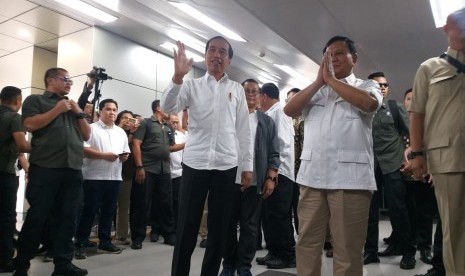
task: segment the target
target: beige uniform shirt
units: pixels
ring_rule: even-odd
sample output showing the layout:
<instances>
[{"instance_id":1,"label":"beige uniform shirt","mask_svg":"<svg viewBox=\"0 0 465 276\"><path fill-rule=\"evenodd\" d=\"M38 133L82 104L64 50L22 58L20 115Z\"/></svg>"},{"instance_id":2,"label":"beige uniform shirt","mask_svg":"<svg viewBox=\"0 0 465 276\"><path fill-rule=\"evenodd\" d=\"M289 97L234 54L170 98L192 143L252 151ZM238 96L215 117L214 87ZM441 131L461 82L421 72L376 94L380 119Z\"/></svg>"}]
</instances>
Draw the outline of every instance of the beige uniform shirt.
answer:
<instances>
[{"instance_id":1,"label":"beige uniform shirt","mask_svg":"<svg viewBox=\"0 0 465 276\"><path fill-rule=\"evenodd\" d=\"M431 173L438 173L461 172L465 172L465 73L458 74L456 68L450 64L443 58L436 57L428 60L421 64L416 74L413 89L413 98L409 108L409 111L425 115L424 130L424 145L428 154L428 166ZM465 55L449 48L447 54L459 60L460 62L465 63Z\"/></svg>"}]
</instances>

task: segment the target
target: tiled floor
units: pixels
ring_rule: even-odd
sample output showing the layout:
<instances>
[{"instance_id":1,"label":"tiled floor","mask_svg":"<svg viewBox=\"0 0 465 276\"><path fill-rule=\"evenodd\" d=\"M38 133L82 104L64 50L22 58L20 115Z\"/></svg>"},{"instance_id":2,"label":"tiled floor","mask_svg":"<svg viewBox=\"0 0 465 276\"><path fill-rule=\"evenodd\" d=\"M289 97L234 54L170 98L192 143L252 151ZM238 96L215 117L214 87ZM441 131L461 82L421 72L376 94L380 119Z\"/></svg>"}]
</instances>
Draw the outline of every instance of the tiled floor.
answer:
<instances>
[{"instance_id":1,"label":"tiled floor","mask_svg":"<svg viewBox=\"0 0 465 276\"><path fill-rule=\"evenodd\" d=\"M148 275L159 276L166 276L170 275L170 271L173 248L162 243L150 243L147 239L143 245L143 250L132 250L129 246L125 246L125 250L120 254L116 255L106 254L99 254L91 256L84 260L74 260L74 264L80 267L85 268L89 271L89 276L144 276ZM406 271L399 268L400 257L391 257L381 258L381 264L372 264L365 266L363 275L377 276L388 275L412 275L425 273L430 266L419 261L417 256L417 264L415 269ZM46 276L51 275L53 268L53 263L42 263L41 257L37 257L33 260L29 275L32 276ZM193 254L191 264L191 275L200 275L200 271L204 250L197 247ZM332 275L332 260L323 256L322 275ZM380 221L380 238L387 237L391 231L391 227L389 221ZM252 269L253 276L266 271L266 267L257 265L254 263ZM256 256L263 256L267 253L265 249L257 252ZM282 272L296 273L296 269L286 269ZM380 250L384 249L385 245L380 241ZM0 276L5 276L10 274L4 273Z\"/></svg>"}]
</instances>

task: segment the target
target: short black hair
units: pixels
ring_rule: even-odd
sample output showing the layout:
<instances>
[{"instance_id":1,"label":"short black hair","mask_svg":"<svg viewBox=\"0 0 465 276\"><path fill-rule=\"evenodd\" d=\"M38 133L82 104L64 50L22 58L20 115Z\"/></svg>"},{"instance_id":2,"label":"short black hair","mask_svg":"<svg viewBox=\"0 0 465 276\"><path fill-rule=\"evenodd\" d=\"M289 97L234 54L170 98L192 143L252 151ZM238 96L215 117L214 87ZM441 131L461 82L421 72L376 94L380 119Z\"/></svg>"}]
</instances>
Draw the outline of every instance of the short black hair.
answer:
<instances>
[{"instance_id":1,"label":"short black hair","mask_svg":"<svg viewBox=\"0 0 465 276\"><path fill-rule=\"evenodd\" d=\"M99 104L99 109L100 111L104 109L103 108L105 107L105 104L110 103L114 103L117 109L118 109L118 105L116 101L112 99L104 99L106 100L102 100Z\"/></svg>"},{"instance_id":2,"label":"short black hair","mask_svg":"<svg viewBox=\"0 0 465 276\"><path fill-rule=\"evenodd\" d=\"M385 74L382 72L373 72L375 73L371 73L368 77L368 79L372 79L376 78L381 77L385 78Z\"/></svg>"},{"instance_id":3,"label":"short black hair","mask_svg":"<svg viewBox=\"0 0 465 276\"><path fill-rule=\"evenodd\" d=\"M411 88L407 89L404 93L404 101L407 96L407 94L413 92L413 90L414 89Z\"/></svg>"},{"instance_id":4,"label":"short black hair","mask_svg":"<svg viewBox=\"0 0 465 276\"><path fill-rule=\"evenodd\" d=\"M158 106L159 108L160 104L160 100L154 100L152 103L151 107L153 112L155 112Z\"/></svg>"},{"instance_id":5,"label":"short black hair","mask_svg":"<svg viewBox=\"0 0 465 276\"><path fill-rule=\"evenodd\" d=\"M291 90L287 92L287 96L291 93L297 93L301 91L301 89L297 88L292 88Z\"/></svg>"},{"instance_id":6,"label":"short black hair","mask_svg":"<svg viewBox=\"0 0 465 276\"><path fill-rule=\"evenodd\" d=\"M279 100L279 89L275 84L271 83L265 83L261 88L261 94L265 94L266 95L270 98Z\"/></svg>"},{"instance_id":7,"label":"short black hair","mask_svg":"<svg viewBox=\"0 0 465 276\"><path fill-rule=\"evenodd\" d=\"M22 92L21 89L13 86L7 86L3 88L0 93L0 99L3 105L4 104L12 104L16 100L19 95L20 97Z\"/></svg>"},{"instance_id":8,"label":"short black hair","mask_svg":"<svg viewBox=\"0 0 465 276\"><path fill-rule=\"evenodd\" d=\"M257 80L251 78L244 80L241 84L242 86L246 85L244 84L248 82L259 84Z\"/></svg>"},{"instance_id":9,"label":"short black hair","mask_svg":"<svg viewBox=\"0 0 465 276\"><path fill-rule=\"evenodd\" d=\"M347 37L343 36L334 36L327 42L324 48L323 53L325 53L327 48L333 43L337 41L341 41L346 42L348 48L351 54L353 55L357 54L357 52L354 41Z\"/></svg>"},{"instance_id":10,"label":"short black hair","mask_svg":"<svg viewBox=\"0 0 465 276\"><path fill-rule=\"evenodd\" d=\"M122 110L124 111L119 112L116 118L115 123L117 125L119 125L121 118L123 114L131 114L131 116L134 116L132 112L128 110Z\"/></svg>"},{"instance_id":11,"label":"short black hair","mask_svg":"<svg viewBox=\"0 0 465 276\"><path fill-rule=\"evenodd\" d=\"M234 53L231 45L227 39L222 36L216 36L211 38L207 41L207 42L205 50L205 54L207 53L209 46L210 42L213 40L217 39L221 39L225 41L228 45L229 46L228 51L229 60L233 58L233 53Z\"/></svg>"},{"instance_id":12,"label":"short black hair","mask_svg":"<svg viewBox=\"0 0 465 276\"><path fill-rule=\"evenodd\" d=\"M55 67L56 68L51 68L47 70L44 76L44 84L46 89L48 86L47 78L53 78L58 76L60 71L64 72L68 72L67 70L63 68Z\"/></svg>"}]
</instances>

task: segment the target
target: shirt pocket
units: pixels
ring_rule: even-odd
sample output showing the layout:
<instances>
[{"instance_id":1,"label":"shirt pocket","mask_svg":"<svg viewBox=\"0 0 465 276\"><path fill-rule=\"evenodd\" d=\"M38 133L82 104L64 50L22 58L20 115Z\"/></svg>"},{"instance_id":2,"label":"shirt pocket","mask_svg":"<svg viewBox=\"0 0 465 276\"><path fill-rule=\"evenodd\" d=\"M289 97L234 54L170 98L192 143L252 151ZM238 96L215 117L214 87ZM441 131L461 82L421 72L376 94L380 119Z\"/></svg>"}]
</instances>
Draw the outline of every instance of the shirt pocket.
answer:
<instances>
[{"instance_id":1,"label":"shirt pocket","mask_svg":"<svg viewBox=\"0 0 465 276\"><path fill-rule=\"evenodd\" d=\"M335 103L335 117L340 120L352 120L359 119L358 111L349 103L345 101L341 98L339 98Z\"/></svg>"},{"instance_id":2,"label":"shirt pocket","mask_svg":"<svg viewBox=\"0 0 465 276\"><path fill-rule=\"evenodd\" d=\"M370 181L370 167L369 156L366 152L362 151L339 150L337 156L337 168L336 173L338 181L344 181L350 183L366 183Z\"/></svg>"},{"instance_id":3,"label":"shirt pocket","mask_svg":"<svg viewBox=\"0 0 465 276\"><path fill-rule=\"evenodd\" d=\"M462 84L459 82L455 82L451 81L456 77L456 75L448 74L447 75L443 75L432 78L429 83L430 83L430 94L429 96L433 98L438 97L448 97L452 95L453 91L457 91L453 89L460 89L460 87L453 87L455 86L453 85L458 85L460 86Z\"/></svg>"},{"instance_id":4,"label":"shirt pocket","mask_svg":"<svg viewBox=\"0 0 465 276\"><path fill-rule=\"evenodd\" d=\"M322 117L324 113L324 109L326 105L326 98L322 97L320 97L314 101L312 101L309 111L309 115L304 119L308 120L318 120Z\"/></svg>"},{"instance_id":5,"label":"shirt pocket","mask_svg":"<svg viewBox=\"0 0 465 276\"><path fill-rule=\"evenodd\" d=\"M445 136L432 137L428 143L427 142L428 156L428 164L430 167L429 169L434 172L435 171L442 166L441 165L441 164L447 161L447 156L445 156L445 150L448 146L449 148L450 141L449 137L447 135L443 135Z\"/></svg>"}]
</instances>

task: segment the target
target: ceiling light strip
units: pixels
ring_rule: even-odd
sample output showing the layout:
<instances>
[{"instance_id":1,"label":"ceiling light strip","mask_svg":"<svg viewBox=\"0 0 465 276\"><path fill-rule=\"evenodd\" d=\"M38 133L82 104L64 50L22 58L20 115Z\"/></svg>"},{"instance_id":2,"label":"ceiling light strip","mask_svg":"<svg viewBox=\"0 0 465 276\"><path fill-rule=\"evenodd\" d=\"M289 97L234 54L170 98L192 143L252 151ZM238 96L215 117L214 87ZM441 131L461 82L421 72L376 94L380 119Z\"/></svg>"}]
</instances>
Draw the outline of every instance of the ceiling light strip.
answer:
<instances>
[{"instance_id":1,"label":"ceiling light strip","mask_svg":"<svg viewBox=\"0 0 465 276\"><path fill-rule=\"evenodd\" d=\"M83 14L90 16L101 21L105 23L111 22L117 19L119 19L118 18L95 7L81 1L77 0L55 0L55 1L60 3L73 9L78 11Z\"/></svg>"}]
</instances>

